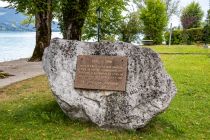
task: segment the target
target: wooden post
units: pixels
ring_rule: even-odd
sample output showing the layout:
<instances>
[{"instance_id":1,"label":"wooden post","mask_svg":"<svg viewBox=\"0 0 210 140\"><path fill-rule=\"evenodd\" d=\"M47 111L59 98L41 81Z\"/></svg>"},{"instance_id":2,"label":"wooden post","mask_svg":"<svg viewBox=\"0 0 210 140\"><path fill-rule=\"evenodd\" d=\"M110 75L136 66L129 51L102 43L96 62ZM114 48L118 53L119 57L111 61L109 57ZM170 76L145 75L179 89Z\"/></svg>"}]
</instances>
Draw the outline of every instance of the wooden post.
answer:
<instances>
[{"instance_id":1,"label":"wooden post","mask_svg":"<svg viewBox=\"0 0 210 140\"><path fill-rule=\"evenodd\" d=\"M172 22L170 26L170 30L169 43L169 48L171 46L171 42L172 32Z\"/></svg>"}]
</instances>

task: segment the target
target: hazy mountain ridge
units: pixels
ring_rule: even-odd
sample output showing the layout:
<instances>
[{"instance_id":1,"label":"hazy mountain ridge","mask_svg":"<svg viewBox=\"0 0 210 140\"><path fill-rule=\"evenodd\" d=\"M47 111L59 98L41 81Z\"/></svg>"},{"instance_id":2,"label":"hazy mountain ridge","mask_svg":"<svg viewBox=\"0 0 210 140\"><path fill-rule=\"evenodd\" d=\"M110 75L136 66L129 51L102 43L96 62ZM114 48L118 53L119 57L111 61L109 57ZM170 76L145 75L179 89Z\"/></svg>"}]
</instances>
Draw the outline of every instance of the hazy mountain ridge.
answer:
<instances>
[{"instance_id":1,"label":"hazy mountain ridge","mask_svg":"<svg viewBox=\"0 0 210 140\"><path fill-rule=\"evenodd\" d=\"M0 31L17 31L30 32L35 31L35 28L33 24L25 25L23 25L20 23L28 17L22 14L23 13L19 13L14 9L4 8L0 7ZM52 22L52 32L53 30L55 32L60 31L59 26L57 22Z\"/></svg>"}]
</instances>

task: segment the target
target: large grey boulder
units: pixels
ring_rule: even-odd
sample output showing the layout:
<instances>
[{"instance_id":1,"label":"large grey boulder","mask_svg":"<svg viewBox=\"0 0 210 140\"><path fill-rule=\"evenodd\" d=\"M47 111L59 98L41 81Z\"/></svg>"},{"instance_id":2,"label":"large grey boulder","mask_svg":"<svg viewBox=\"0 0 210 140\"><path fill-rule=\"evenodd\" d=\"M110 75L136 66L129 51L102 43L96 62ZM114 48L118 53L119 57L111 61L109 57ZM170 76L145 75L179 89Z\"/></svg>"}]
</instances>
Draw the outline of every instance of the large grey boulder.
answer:
<instances>
[{"instance_id":1,"label":"large grey boulder","mask_svg":"<svg viewBox=\"0 0 210 140\"><path fill-rule=\"evenodd\" d=\"M108 42L96 43L91 43L76 41L64 40L56 38L52 40L50 46L44 50L43 63L44 70L47 74L53 93L62 110L71 118L79 118L85 120L91 121L101 127L106 128L114 128L135 129L143 127L155 116L166 109L169 105L176 92L176 88L172 80L165 70L158 54L148 48L144 48L130 44L121 42L113 43ZM95 55L118 56L128 56L128 71L126 88L126 92L91 90L74 89L74 82L76 71L76 63L78 55Z\"/></svg>"}]
</instances>

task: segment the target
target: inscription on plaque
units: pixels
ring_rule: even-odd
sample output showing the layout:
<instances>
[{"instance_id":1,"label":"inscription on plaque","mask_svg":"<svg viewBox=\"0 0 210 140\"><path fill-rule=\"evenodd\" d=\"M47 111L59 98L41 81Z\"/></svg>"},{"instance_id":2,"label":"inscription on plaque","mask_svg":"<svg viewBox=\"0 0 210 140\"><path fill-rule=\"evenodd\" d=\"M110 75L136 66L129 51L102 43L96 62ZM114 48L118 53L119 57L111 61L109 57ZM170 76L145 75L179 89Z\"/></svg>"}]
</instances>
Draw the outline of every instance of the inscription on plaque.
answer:
<instances>
[{"instance_id":1,"label":"inscription on plaque","mask_svg":"<svg viewBox=\"0 0 210 140\"><path fill-rule=\"evenodd\" d=\"M97 89L106 90L121 91L125 91L126 86L127 68L128 59L127 57L115 56L105 56L85 55L79 55L77 59L76 76L75 80L74 85L75 88L88 89Z\"/></svg>"}]
</instances>

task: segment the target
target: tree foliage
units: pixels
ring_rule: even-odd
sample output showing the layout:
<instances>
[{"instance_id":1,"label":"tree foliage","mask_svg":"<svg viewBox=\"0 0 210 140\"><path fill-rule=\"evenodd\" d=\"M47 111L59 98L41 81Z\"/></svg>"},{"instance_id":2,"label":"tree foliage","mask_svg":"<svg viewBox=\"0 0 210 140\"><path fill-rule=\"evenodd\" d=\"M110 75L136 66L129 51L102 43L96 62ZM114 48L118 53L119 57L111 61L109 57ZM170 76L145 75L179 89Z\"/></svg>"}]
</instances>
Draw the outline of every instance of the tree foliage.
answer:
<instances>
[{"instance_id":1,"label":"tree foliage","mask_svg":"<svg viewBox=\"0 0 210 140\"><path fill-rule=\"evenodd\" d=\"M204 12L203 12L201 7L200 4L194 1L188 5L182 10L181 17L181 22L184 29L197 28L201 26L201 21L204 15Z\"/></svg>"},{"instance_id":2,"label":"tree foliage","mask_svg":"<svg viewBox=\"0 0 210 140\"><path fill-rule=\"evenodd\" d=\"M204 33L203 39L205 44L210 43L210 10L208 10L207 15L207 22L206 20L207 24L206 22L205 25L203 29L203 35Z\"/></svg>"},{"instance_id":3,"label":"tree foliage","mask_svg":"<svg viewBox=\"0 0 210 140\"><path fill-rule=\"evenodd\" d=\"M48 6L48 1L46 0L2 0L0 1L4 1L9 3L9 6L7 7L14 8L19 12L25 13L25 14L29 15L33 15L33 16L38 12L40 12L48 10L48 9L45 8ZM57 4L59 0L52 0L52 3L50 9L51 7L53 12L54 10L57 6Z\"/></svg>"},{"instance_id":4,"label":"tree foliage","mask_svg":"<svg viewBox=\"0 0 210 140\"><path fill-rule=\"evenodd\" d=\"M81 30L83 26L89 6L89 4L90 0L60 0L62 1L56 0L3 0L10 3L10 7L16 8L17 11L25 13L32 16L35 16L36 38L36 46L32 56L30 60L34 61L38 61L42 59L42 56L45 48L49 46L50 41L51 37L51 24L53 16L53 14L59 17L62 26L62 30L64 34L64 38L66 39L79 40L81 39Z\"/></svg>"},{"instance_id":5,"label":"tree foliage","mask_svg":"<svg viewBox=\"0 0 210 140\"><path fill-rule=\"evenodd\" d=\"M82 35L83 40L87 40L92 39L97 37L97 19L96 10L100 5L101 7L103 11L102 11L101 28L101 33L100 38L103 40L115 40L117 34L118 35L119 34L120 22L123 18L122 13L123 10L125 10L126 2L128 1L124 0L99 0L101 1L95 0L91 0L89 9L87 14L85 23L83 29L83 37Z\"/></svg>"},{"instance_id":6,"label":"tree foliage","mask_svg":"<svg viewBox=\"0 0 210 140\"><path fill-rule=\"evenodd\" d=\"M210 22L210 10L208 10L207 13L207 17L209 24Z\"/></svg>"},{"instance_id":7,"label":"tree foliage","mask_svg":"<svg viewBox=\"0 0 210 140\"><path fill-rule=\"evenodd\" d=\"M153 40L154 44L161 44L163 40L163 36L162 38L163 32L164 30L167 25L168 18L167 17L166 9L166 5L164 1L160 0L146 0L145 7L141 8L140 11L140 19L142 20L143 26L143 30L145 37L145 39Z\"/></svg>"},{"instance_id":8,"label":"tree foliage","mask_svg":"<svg viewBox=\"0 0 210 140\"><path fill-rule=\"evenodd\" d=\"M166 10L168 18L169 19L170 19L172 15L179 15L180 11L179 4L180 4L180 0L163 0L164 3L165 1L166 6ZM133 1L137 6L139 9L140 9L146 5L146 1L148 0L133 0Z\"/></svg>"},{"instance_id":9,"label":"tree foliage","mask_svg":"<svg viewBox=\"0 0 210 140\"><path fill-rule=\"evenodd\" d=\"M192 45L192 44L204 42L204 37L203 39L204 35L203 28L190 28L192 29L180 30L182 29L173 30L172 34L171 43L171 44L176 45L185 44ZM169 40L170 32L166 32L165 35L167 45L168 43L169 45Z\"/></svg>"},{"instance_id":10,"label":"tree foliage","mask_svg":"<svg viewBox=\"0 0 210 140\"><path fill-rule=\"evenodd\" d=\"M203 32L203 36L204 34L203 39L205 44L210 43L210 26L208 23L205 27L204 25Z\"/></svg>"},{"instance_id":11,"label":"tree foliage","mask_svg":"<svg viewBox=\"0 0 210 140\"><path fill-rule=\"evenodd\" d=\"M140 34L142 30L142 26L141 21L139 17L139 12L137 11L138 12L134 12L127 15L125 19L121 21L119 31L120 32L119 36L121 41L131 43L129 42L133 41L137 40L139 32Z\"/></svg>"}]
</instances>

